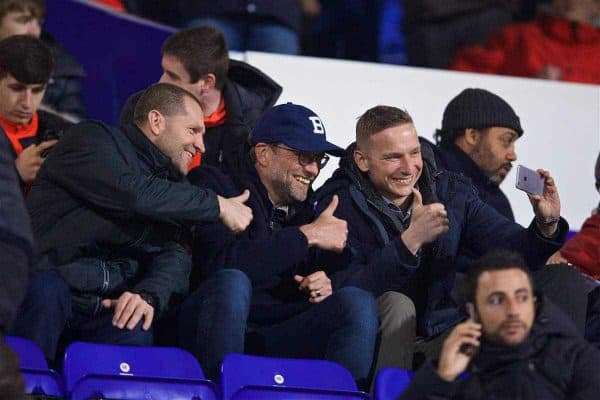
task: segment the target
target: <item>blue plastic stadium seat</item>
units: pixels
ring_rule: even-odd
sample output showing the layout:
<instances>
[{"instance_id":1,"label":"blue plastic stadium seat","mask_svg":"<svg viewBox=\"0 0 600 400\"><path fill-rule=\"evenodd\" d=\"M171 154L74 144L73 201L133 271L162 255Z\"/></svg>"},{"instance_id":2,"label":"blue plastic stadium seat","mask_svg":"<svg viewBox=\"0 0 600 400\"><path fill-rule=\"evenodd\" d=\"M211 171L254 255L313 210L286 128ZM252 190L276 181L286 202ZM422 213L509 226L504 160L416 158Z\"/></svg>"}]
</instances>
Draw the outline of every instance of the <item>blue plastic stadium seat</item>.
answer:
<instances>
[{"instance_id":1,"label":"blue plastic stadium seat","mask_svg":"<svg viewBox=\"0 0 600 400\"><path fill-rule=\"evenodd\" d=\"M289 400L312 399L317 400L370 399L366 393L358 391L354 380L348 370L333 362L318 360L288 359L261 357L237 354L229 354L223 361L221 372L221 391L223 395L223 400L245 400L256 399L267 400L284 399Z\"/></svg>"},{"instance_id":2,"label":"blue plastic stadium seat","mask_svg":"<svg viewBox=\"0 0 600 400\"><path fill-rule=\"evenodd\" d=\"M68 347L66 352L63 373L65 378L66 390L72 400L95 398L103 398L127 400L140 399L191 399L214 400L218 399L216 385L205 379L199 363L192 355L178 348L156 347L143 347L108 345L75 342Z\"/></svg>"},{"instance_id":3,"label":"blue plastic stadium seat","mask_svg":"<svg viewBox=\"0 0 600 400\"><path fill-rule=\"evenodd\" d=\"M8 336L4 338L6 343L17 355L20 361L20 369L25 381L26 389L26 393L33 395L42 395L49 396L64 397L64 386L61 377L54 371L49 369L42 352L34 343L24 338Z\"/></svg>"},{"instance_id":4,"label":"blue plastic stadium seat","mask_svg":"<svg viewBox=\"0 0 600 400\"><path fill-rule=\"evenodd\" d=\"M415 372L399 368L386 367L380 370L375 378L374 400L396 400L408 386Z\"/></svg>"}]
</instances>

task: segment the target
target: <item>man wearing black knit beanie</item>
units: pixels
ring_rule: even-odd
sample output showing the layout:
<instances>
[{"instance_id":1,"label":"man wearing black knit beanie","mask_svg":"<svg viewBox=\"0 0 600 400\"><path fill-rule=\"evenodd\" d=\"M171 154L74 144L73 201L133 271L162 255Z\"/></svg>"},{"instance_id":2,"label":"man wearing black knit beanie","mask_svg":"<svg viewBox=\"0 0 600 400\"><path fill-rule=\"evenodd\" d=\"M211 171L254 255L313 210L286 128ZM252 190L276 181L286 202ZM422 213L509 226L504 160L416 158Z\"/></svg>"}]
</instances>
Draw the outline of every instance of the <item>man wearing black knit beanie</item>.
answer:
<instances>
[{"instance_id":1,"label":"man wearing black knit beanie","mask_svg":"<svg viewBox=\"0 0 600 400\"><path fill-rule=\"evenodd\" d=\"M435 134L437 146L435 153L437 162L439 167L468 176L477 188L481 199L506 217L514 221L514 216L509 202L499 185L508 174L517 158L515 150L515 143L523 134L519 118L509 104L499 96L486 90L469 88L464 90L450 101L443 114L442 127Z\"/></svg>"}]
</instances>

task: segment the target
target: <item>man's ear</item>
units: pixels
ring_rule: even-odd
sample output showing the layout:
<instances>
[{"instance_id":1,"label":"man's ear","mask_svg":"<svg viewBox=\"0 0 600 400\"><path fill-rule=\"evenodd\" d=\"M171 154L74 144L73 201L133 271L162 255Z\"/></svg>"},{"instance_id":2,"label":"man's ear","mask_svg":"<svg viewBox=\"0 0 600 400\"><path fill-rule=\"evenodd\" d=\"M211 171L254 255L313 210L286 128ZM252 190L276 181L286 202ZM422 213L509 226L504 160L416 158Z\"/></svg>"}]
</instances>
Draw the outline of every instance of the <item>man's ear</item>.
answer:
<instances>
[{"instance_id":1,"label":"man's ear","mask_svg":"<svg viewBox=\"0 0 600 400\"><path fill-rule=\"evenodd\" d=\"M209 73L199 80L199 82L202 82L202 89L205 91L209 91L215 88L216 82L216 77L213 73Z\"/></svg>"},{"instance_id":2,"label":"man's ear","mask_svg":"<svg viewBox=\"0 0 600 400\"><path fill-rule=\"evenodd\" d=\"M164 131L166 123L164 116L157 110L151 110L148 114L147 119L148 125L152 134L155 136L159 136Z\"/></svg>"},{"instance_id":3,"label":"man's ear","mask_svg":"<svg viewBox=\"0 0 600 400\"><path fill-rule=\"evenodd\" d=\"M270 150L268 144L262 143L258 143L253 147L252 151L254 151L255 155L256 163L261 166L264 167L268 166L271 157Z\"/></svg>"},{"instance_id":4,"label":"man's ear","mask_svg":"<svg viewBox=\"0 0 600 400\"><path fill-rule=\"evenodd\" d=\"M365 173L369 171L368 159L366 155L361 151L357 149L353 151L353 156L356 164L360 170L360 171L365 172Z\"/></svg>"},{"instance_id":5,"label":"man's ear","mask_svg":"<svg viewBox=\"0 0 600 400\"><path fill-rule=\"evenodd\" d=\"M464 138L465 142L471 147L473 147L477 145L481 139L481 131L476 129L468 128L465 131Z\"/></svg>"}]
</instances>

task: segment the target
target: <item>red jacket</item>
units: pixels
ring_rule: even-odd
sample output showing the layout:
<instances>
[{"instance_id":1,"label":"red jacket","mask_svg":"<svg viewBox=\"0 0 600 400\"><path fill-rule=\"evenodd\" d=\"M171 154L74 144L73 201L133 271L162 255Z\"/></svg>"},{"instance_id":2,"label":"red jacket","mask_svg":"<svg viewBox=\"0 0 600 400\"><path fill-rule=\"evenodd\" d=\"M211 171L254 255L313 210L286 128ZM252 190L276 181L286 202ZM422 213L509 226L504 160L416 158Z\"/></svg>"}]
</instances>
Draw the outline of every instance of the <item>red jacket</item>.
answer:
<instances>
[{"instance_id":1,"label":"red jacket","mask_svg":"<svg viewBox=\"0 0 600 400\"><path fill-rule=\"evenodd\" d=\"M586 220L583 225L579 233L566 243L560 251L561 255L569 262L575 265L577 269L597 280L600 280L600 213L597 213Z\"/></svg>"},{"instance_id":2,"label":"red jacket","mask_svg":"<svg viewBox=\"0 0 600 400\"><path fill-rule=\"evenodd\" d=\"M576 82L600 84L600 30L590 25L573 22L560 17L548 16L540 16L535 21L510 25L490 37L485 45L479 45L462 49L458 51L451 66L453 70L500 74L527 77L537 77L545 66L554 66L560 68L561 72L560 80Z\"/></svg>"}]
</instances>

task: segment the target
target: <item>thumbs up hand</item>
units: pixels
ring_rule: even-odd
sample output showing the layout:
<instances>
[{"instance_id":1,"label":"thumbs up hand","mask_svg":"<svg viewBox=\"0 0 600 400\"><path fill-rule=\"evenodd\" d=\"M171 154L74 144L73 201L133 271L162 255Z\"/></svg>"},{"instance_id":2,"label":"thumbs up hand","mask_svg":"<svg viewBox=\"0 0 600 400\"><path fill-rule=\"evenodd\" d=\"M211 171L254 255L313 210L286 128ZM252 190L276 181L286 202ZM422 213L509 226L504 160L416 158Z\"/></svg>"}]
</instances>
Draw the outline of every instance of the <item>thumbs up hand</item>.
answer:
<instances>
[{"instance_id":1,"label":"thumbs up hand","mask_svg":"<svg viewBox=\"0 0 600 400\"><path fill-rule=\"evenodd\" d=\"M448 230L449 220L444 205L440 203L435 203L427 205L423 205L422 196L419 191L413 188L412 214L409 227L401 235L402 240L408 249L414 254L424 245L433 241L440 235Z\"/></svg>"},{"instance_id":2,"label":"thumbs up hand","mask_svg":"<svg viewBox=\"0 0 600 400\"><path fill-rule=\"evenodd\" d=\"M329 205L319 216L316 220L309 224L301 226L300 230L307 238L309 247L315 246L322 249L333 251L337 253L341 253L346 245L348 231L346 221L335 217L334 214L339 202L338 196L334 195Z\"/></svg>"},{"instance_id":3,"label":"thumbs up hand","mask_svg":"<svg viewBox=\"0 0 600 400\"><path fill-rule=\"evenodd\" d=\"M246 189L242 194L236 197L226 198L219 196L217 196L220 209L220 215L219 217L228 229L234 233L239 233L244 231L251 222L253 217L252 209L244 204L249 198L250 194L249 190Z\"/></svg>"}]
</instances>

